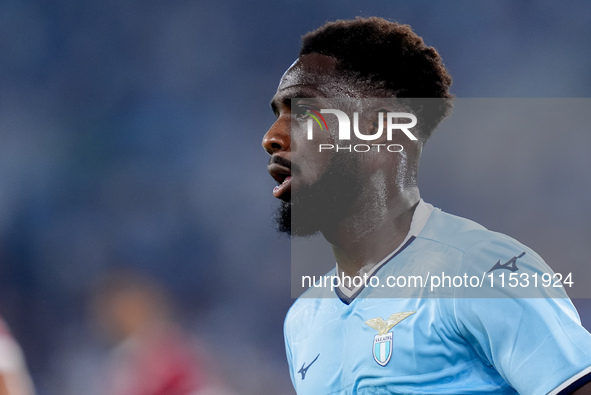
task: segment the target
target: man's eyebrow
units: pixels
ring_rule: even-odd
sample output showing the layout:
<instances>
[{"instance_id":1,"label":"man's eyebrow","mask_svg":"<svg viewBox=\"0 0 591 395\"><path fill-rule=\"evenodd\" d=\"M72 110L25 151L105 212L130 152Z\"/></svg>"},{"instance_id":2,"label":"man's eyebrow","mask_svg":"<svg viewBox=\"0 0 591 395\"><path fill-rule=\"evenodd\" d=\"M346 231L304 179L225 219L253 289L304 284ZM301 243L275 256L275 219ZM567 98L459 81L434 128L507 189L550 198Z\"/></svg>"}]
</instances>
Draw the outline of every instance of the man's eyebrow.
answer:
<instances>
[{"instance_id":1,"label":"man's eyebrow","mask_svg":"<svg viewBox=\"0 0 591 395\"><path fill-rule=\"evenodd\" d=\"M315 89L307 87L303 85L298 86L292 86L282 90L282 92L275 95L271 100L270 105L274 113L277 114L279 111L279 104L287 105L291 105L291 99L302 98L306 98L325 97L321 92Z\"/></svg>"}]
</instances>

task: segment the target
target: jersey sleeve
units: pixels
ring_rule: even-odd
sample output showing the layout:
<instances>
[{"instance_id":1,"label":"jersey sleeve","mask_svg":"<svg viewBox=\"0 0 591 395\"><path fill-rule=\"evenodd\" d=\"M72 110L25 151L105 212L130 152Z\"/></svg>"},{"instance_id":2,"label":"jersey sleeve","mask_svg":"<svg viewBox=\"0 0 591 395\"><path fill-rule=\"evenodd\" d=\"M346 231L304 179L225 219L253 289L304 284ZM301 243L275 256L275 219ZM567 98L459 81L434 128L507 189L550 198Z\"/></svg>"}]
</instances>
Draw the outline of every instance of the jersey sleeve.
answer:
<instances>
[{"instance_id":1,"label":"jersey sleeve","mask_svg":"<svg viewBox=\"0 0 591 395\"><path fill-rule=\"evenodd\" d=\"M475 298L476 293L459 288L454 301L454 313L458 331L473 347L484 362L493 366L506 381L521 394L536 394L559 393L569 382L591 377L591 335L581 326L578 314L562 288L526 285L530 286L525 293L521 286L510 287L506 281L503 288L500 283L486 284L486 297ZM532 278L535 274L552 273L550 269L537 254L514 240L501 240L482 242L467 251L464 255L460 270L471 275L490 274L496 275L514 273L513 278Z\"/></svg>"}]
</instances>

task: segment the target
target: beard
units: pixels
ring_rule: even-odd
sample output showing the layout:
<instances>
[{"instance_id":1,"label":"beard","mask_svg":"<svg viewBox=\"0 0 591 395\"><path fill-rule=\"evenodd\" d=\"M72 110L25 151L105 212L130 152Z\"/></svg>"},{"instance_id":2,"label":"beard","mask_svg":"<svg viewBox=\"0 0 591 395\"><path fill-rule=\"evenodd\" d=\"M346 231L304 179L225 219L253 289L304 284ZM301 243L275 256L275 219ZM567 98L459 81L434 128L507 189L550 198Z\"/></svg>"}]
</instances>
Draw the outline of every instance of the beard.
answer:
<instances>
[{"instance_id":1,"label":"beard","mask_svg":"<svg viewBox=\"0 0 591 395\"><path fill-rule=\"evenodd\" d=\"M298 186L297 192L293 193L289 202L282 202L274 218L278 226L278 231L293 236L305 237L314 235L323 229L333 227L349 215L354 204L361 195L362 190L356 157L350 153L345 152L335 155L324 174L314 184Z\"/></svg>"}]
</instances>

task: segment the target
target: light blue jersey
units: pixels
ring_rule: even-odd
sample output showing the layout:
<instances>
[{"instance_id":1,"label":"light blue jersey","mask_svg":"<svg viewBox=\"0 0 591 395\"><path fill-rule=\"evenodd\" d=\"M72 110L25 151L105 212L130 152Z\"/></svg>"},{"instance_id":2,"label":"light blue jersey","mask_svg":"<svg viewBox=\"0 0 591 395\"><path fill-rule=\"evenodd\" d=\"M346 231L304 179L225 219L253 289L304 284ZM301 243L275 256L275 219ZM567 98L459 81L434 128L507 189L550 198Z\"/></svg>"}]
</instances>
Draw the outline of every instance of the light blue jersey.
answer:
<instances>
[{"instance_id":1,"label":"light blue jersey","mask_svg":"<svg viewBox=\"0 0 591 395\"><path fill-rule=\"evenodd\" d=\"M474 289L462 285L439 289L438 297L433 297L429 286L400 290L403 297L395 298L397 289L367 286L351 291L347 289L313 288L295 302L285 319L285 342L292 380L298 395L349 394L525 394L567 393L591 378L591 335L582 327L577 313L562 288L552 289L559 297L541 286L534 289L538 297L511 297L516 288L498 286L491 291L499 293L497 298L474 298ZM410 275L426 277L443 272L468 279L477 277L486 281L500 273L526 274L529 280L551 271L535 252L507 236L487 230L474 222L445 213L421 201L415 212L409 234L401 246L369 273L383 284L389 279Z\"/></svg>"}]
</instances>

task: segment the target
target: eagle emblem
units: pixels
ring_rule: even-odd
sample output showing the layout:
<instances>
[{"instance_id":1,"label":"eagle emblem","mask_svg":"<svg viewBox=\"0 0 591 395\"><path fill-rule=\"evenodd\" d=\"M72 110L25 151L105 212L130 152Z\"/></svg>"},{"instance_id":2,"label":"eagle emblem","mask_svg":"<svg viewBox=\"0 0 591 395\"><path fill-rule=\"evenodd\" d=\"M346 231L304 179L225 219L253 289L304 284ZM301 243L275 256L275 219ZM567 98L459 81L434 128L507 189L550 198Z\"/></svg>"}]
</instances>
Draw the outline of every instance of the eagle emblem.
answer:
<instances>
[{"instance_id":1,"label":"eagle emblem","mask_svg":"<svg viewBox=\"0 0 591 395\"><path fill-rule=\"evenodd\" d=\"M386 321L380 317L375 318L365 321L365 324L378 331L378 334L374 336L373 347L373 352L374 360L381 366L385 366L390 361L392 354L393 337L392 328L415 312L403 312L392 314Z\"/></svg>"}]
</instances>

